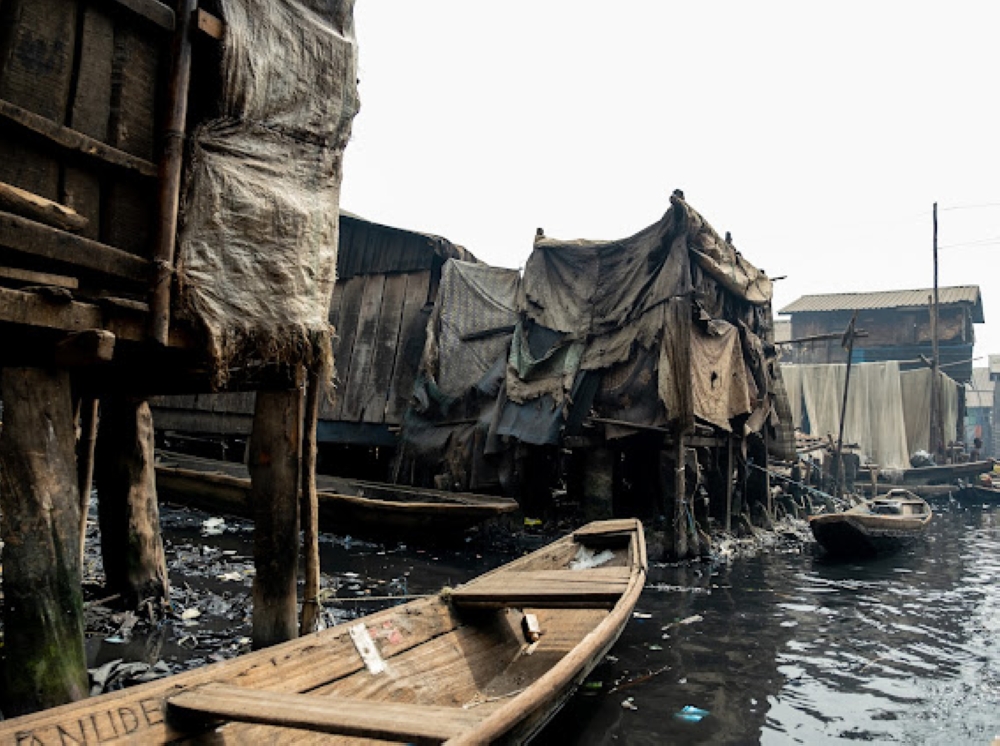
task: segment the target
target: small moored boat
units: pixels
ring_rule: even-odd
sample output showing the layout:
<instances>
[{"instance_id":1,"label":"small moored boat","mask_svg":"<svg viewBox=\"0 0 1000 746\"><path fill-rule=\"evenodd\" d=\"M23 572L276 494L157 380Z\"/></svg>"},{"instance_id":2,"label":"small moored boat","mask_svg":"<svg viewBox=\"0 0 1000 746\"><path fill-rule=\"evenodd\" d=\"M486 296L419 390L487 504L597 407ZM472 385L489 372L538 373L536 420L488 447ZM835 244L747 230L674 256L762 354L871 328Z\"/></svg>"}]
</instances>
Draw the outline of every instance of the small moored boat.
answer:
<instances>
[{"instance_id":1,"label":"small moored boat","mask_svg":"<svg viewBox=\"0 0 1000 746\"><path fill-rule=\"evenodd\" d=\"M316 474L320 527L330 532L382 539L405 539L429 542L453 540L470 528L489 519L518 509L518 501L504 497L442 491L335 477ZM245 465L157 450L156 470L157 490L161 500L227 513L249 517L250 478Z\"/></svg>"},{"instance_id":2,"label":"small moored boat","mask_svg":"<svg viewBox=\"0 0 1000 746\"><path fill-rule=\"evenodd\" d=\"M932 512L928 503L908 490L896 488L886 494L864 502L846 511L810 516L809 525L818 543L831 555L843 557L863 557L895 551L923 535L932 517Z\"/></svg>"},{"instance_id":3,"label":"small moored boat","mask_svg":"<svg viewBox=\"0 0 1000 746\"><path fill-rule=\"evenodd\" d=\"M522 743L538 732L612 647L631 615L644 583L647 568L642 523L632 519L597 522L455 589L388 609L364 618L204 668L0 723L0 743L96 743L108 740L145 744L206 739L213 743L370 743L369 739L399 743L480 744L498 742Z\"/></svg>"}]
</instances>

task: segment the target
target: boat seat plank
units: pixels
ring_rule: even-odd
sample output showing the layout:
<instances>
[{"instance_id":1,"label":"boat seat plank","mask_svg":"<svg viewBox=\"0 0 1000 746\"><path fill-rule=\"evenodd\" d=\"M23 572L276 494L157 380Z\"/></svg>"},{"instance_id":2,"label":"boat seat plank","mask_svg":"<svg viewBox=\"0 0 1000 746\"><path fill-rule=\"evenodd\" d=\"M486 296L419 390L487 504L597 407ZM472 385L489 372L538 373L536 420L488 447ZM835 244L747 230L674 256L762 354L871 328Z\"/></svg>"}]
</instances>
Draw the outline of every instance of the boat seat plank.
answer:
<instances>
[{"instance_id":1,"label":"boat seat plank","mask_svg":"<svg viewBox=\"0 0 1000 746\"><path fill-rule=\"evenodd\" d=\"M172 714L183 717L194 715L215 719L252 723L368 738L402 739L412 743L438 743L460 734L476 724L481 717L475 713L459 708L304 694L292 694L214 683L184 691L170 699L168 705Z\"/></svg>"},{"instance_id":2,"label":"boat seat plank","mask_svg":"<svg viewBox=\"0 0 1000 746\"><path fill-rule=\"evenodd\" d=\"M597 604L614 603L626 589L629 579L629 567L613 567L582 570L550 570L503 573L485 577L454 590L450 596L455 603L514 603L546 605L556 603L584 602Z\"/></svg>"}]
</instances>

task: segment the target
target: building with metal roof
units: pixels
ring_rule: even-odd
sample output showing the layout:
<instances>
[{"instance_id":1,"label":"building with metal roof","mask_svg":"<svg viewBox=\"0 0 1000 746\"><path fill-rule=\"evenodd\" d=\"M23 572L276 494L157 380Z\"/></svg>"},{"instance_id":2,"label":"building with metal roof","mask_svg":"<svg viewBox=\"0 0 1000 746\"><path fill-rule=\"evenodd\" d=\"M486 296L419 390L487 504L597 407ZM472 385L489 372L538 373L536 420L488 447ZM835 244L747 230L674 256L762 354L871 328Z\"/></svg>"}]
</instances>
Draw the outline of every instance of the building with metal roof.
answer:
<instances>
[{"instance_id":1,"label":"building with metal roof","mask_svg":"<svg viewBox=\"0 0 1000 746\"><path fill-rule=\"evenodd\" d=\"M856 339L852 355L852 362L898 361L904 370L926 366L933 356L933 337L931 319L932 288L921 289L806 295L780 309L779 313L788 315L791 326L791 339L825 338L799 344L785 344L783 357L786 361L801 363L845 363L847 358L838 334L844 332L856 313L856 327L867 335ZM984 311L979 286L970 285L938 288L938 331L939 360L942 371L963 385L971 380L975 324L984 322Z\"/></svg>"}]
</instances>

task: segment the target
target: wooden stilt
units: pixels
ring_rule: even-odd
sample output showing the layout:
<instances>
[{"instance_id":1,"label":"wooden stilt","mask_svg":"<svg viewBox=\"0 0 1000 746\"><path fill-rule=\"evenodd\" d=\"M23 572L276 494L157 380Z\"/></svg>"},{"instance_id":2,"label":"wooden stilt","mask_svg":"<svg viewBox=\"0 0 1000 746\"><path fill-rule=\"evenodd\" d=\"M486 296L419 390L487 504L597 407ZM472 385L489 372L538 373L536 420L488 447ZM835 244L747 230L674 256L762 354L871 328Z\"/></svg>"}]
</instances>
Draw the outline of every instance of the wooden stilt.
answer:
<instances>
[{"instance_id":1,"label":"wooden stilt","mask_svg":"<svg viewBox=\"0 0 1000 746\"><path fill-rule=\"evenodd\" d=\"M613 517L614 470L614 459L615 453L608 447L596 447L588 451L583 467L584 471L583 498L583 515L585 521L608 519Z\"/></svg>"},{"instance_id":2,"label":"wooden stilt","mask_svg":"<svg viewBox=\"0 0 1000 746\"><path fill-rule=\"evenodd\" d=\"M254 519L254 553L256 573L253 586L252 646L257 649L295 638L297 634L297 608L296 587L299 531L298 506L302 397L299 388L289 390L257 392L249 462Z\"/></svg>"},{"instance_id":3,"label":"wooden stilt","mask_svg":"<svg viewBox=\"0 0 1000 746\"><path fill-rule=\"evenodd\" d=\"M693 520L693 516L689 517L689 508L686 497L685 468L685 437L679 431L676 435L674 466L674 487L675 501L674 520L676 557L681 558L687 557L689 550L689 520Z\"/></svg>"},{"instance_id":4,"label":"wooden stilt","mask_svg":"<svg viewBox=\"0 0 1000 746\"><path fill-rule=\"evenodd\" d=\"M727 435L725 482L725 531L729 533L732 529L733 497L734 474L733 451L733 439L731 435Z\"/></svg>"},{"instance_id":5,"label":"wooden stilt","mask_svg":"<svg viewBox=\"0 0 1000 746\"><path fill-rule=\"evenodd\" d=\"M80 403L80 436L77 445L77 465L79 481L80 517L80 543L81 569L83 562L91 489L93 480L95 449L97 439L99 403L97 399L89 398L83 398Z\"/></svg>"},{"instance_id":6,"label":"wooden stilt","mask_svg":"<svg viewBox=\"0 0 1000 746\"><path fill-rule=\"evenodd\" d=\"M102 400L101 414L95 462L102 550L108 592L119 594L127 606L137 607L150 599L157 607L169 598L169 588L160 528L155 476L155 447L153 421L148 401L110 397Z\"/></svg>"},{"instance_id":7,"label":"wooden stilt","mask_svg":"<svg viewBox=\"0 0 1000 746\"><path fill-rule=\"evenodd\" d=\"M315 475L317 454L316 431L320 399L322 395L324 373L322 369L309 371L307 384L303 430L301 475L302 479L301 501L300 506L303 537L304 572L304 588L299 633L304 635L315 631L319 617L320 565L318 535L318 499Z\"/></svg>"},{"instance_id":8,"label":"wooden stilt","mask_svg":"<svg viewBox=\"0 0 1000 746\"><path fill-rule=\"evenodd\" d=\"M75 437L69 373L27 368L7 368L1 373L0 392L4 405L4 418L0 449L0 535L3 541L4 686L3 715L10 717L74 701L87 696L88 681L83 643L83 617L79 546L79 498L74 449Z\"/></svg>"}]
</instances>

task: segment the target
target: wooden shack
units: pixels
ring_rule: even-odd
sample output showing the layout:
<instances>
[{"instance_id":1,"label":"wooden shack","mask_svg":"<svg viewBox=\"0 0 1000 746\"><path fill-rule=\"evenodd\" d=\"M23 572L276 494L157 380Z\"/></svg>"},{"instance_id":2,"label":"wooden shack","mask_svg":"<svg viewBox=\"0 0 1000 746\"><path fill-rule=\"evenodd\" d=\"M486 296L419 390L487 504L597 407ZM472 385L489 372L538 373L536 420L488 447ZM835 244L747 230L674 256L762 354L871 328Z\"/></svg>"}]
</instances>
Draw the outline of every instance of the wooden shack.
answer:
<instances>
[{"instance_id":1,"label":"wooden shack","mask_svg":"<svg viewBox=\"0 0 1000 746\"><path fill-rule=\"evenodd\" d=\"M789 362L803 364L845 363L841 337L856 312L856 327L865 331L867 336L855 338L851 360L856 363L868 362L898 361L902 371L925 367L933 355L932 302L934 289L915 289L811 295L803 296L778 311L790 319L790 338L801 342L788 348L783 357ZM974 325L984 323L983 307L979 286L939 287L938 336L940 367L955 381L964 384L971 381L973 350L975 340Z\"/></svg>"},{"instance_id":2,"label":"wooden shack","mask_svg":"<svg viewBox=\"0 0 1000 746\"><path fill-rule=\"evenodd\" d=\"M213 300L208 276L248 295L247 278L235 276L226 258L242 244L255 244L269 230L267 250L294 272L296 251L336 251L336 215L342 157L357 104L352 2L248 5L242 0L176 0L3 0L0 4L0 325L5 343L0 354L3 426L0 438L0 525L3 542L3 713L9 716L87 696L79 554L92 474L96 470L107 590L152 615L168 600L153 469L153 430L147 398L157 393L210 390L221 385L262 391L254 416L253 473L257 522L254 645L265 645L297 634L295 590L299 525L297 494L313 469L299 462L300 442L307 457L313 432L300 430L301 412L318 400L318 373L329 358L328 299L320 277L311 289L295 348L281 348L261 312L245 311L228 326L217 323L234 312ZM304 215L284 212L282 180L273 196L257 174L269 170L315 197ZM309 108L308 126L274 115L273 103L287 114ZM274 286L265 301L284 311L283 286ZM205 237L211 229L231 231L224 243ZM205 219L205 194L222 195ZM301 383L308 374L314 396L304 401ZM256 76L244 74L248 56L254 56ZM273 225L310 230L278 234ZM318 237L323 246L308 245L307 235ZM217 189L223 166L227 185Z\"/></svg>"},{"instance_id":3,"label":"wooden shack","mask_svg":"<svg viewBox=\"0 0 1000 746\"><path fill-rule=\"evenodd\" d=\"M499 488L516 497L528 515L540 516L552 507L554 493L582 506L585 517L640 516L665 542L665 555L680 559L706 550L709 527L732 528L768 523L771 508L767 471L768 451L791 452L779 424L787 423L773 340L770 279L738 252L728 234L723 239L677 190L660 220L628 238L607 241L557 240L539 230L523 272L448 265L432 321L413 406L403 430L405 453L418 464L408 472L463 489Z\"/></svg>"},{"instance_id":4,"label":"wooden shack","mask_svg":"<svg viewBox=\"0 0 1000 746\"><path fill-rule=\"evenodd\" d=\"M470 252L442 237L380 224L341 210L336 282L330 307L329 321L336 331L333 346L335 367L333 395L321 403L317 432L320 470L333 474L386 480L404 414L409 404L426 335L427 322L438 291L444 263L451 258L476 261ZM241 460L252 423L254 392L231 393L164 396L153 399L154 422L161 440L176 448L215 457Z\"/></svg>"}]
</instances>

